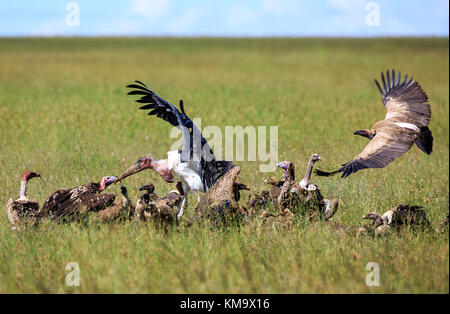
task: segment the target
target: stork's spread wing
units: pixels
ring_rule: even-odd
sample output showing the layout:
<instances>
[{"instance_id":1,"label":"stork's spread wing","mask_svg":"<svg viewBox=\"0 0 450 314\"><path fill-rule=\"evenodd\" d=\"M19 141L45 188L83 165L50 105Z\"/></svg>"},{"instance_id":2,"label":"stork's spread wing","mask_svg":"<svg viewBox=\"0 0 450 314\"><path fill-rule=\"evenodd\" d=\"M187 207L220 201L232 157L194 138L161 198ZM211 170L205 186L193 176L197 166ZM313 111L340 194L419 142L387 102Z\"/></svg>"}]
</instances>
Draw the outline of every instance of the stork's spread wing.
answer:
<instances>
[{"instance_id":1,"label":"stork's spread wing","mask_svg":"<svg viewBox=\"0 0 450 314\"><path fill-rule=\"evenodd\" d=\"M418 83L411 78L409 80L406 74L402 80L400 71L396 75L394 69L392 72L386 71L387 82L383 73L381 73L383 88L377 80L374 80L383 98L382 100L387 110L386 120L389 120L393 122L410 123L420 128L429 125L431 117L431 110L430 105L426 103L429 99Z\"/></svg>"},{"instance_id":2,"label":"stork's spread wing","mask_svg":"<svg viewBox=\"0 0 450 314\"><path fill-rule=\"evenodd\" d=\"M416 135L413 131L394 132L395 128L384 127L377 130L377 134L363 150L360 154L356 156L353 160L343 165L343 167L336 171L332 172L325 172L320 170L316 170L315 173L320 176L330 176L342 172L342 178L346 177L360 170L368 168L382 168L408 151L414 142Z\"/></svg>"},{"instance_id":3,"label":"stork's spread wing","mask_svg":"<svg viewBox=\"0 0 450 314\"><path fill-rule=\"evenodd\" d=\"M139 81L134 81L138 84L130 84L126 87L134 89L127 94L132 95L142 95L142 97L135 102L146 104L138 108L144 110L151 110L148 114L157 116L172 124L174 126L179 127L182 133L183 140L181 158L183 162L193 158L201 161L202 170L200 175L204 186L205 191L211 187L230 167L230 162L226 161L217 161L212 150L198 128L184 112L183 102L180 100L180 106L181 112L174 106L167 101L156 94L146 85ZM201 147L198 147L198 137L200 137ZM204 155L209 154L209 156Z\"/></svg>"},{"instance_id":4,"label":"stork's spread wing","mask_svg":"<svg viewBox=\"0 0 450 314\"><path fill-rule=\"evenodd\" d=\"M110 193L108 194L101 194L94 192L85 185L77 188L59 190L49 196L45 202L43 209L44 213L48 213L52 219L59 220L64 219L73 218L81 214L87 213L89 211L95 210L97 211L105 208L111 205L115 199L115 194Z\"/></svg>"}]
</instances>

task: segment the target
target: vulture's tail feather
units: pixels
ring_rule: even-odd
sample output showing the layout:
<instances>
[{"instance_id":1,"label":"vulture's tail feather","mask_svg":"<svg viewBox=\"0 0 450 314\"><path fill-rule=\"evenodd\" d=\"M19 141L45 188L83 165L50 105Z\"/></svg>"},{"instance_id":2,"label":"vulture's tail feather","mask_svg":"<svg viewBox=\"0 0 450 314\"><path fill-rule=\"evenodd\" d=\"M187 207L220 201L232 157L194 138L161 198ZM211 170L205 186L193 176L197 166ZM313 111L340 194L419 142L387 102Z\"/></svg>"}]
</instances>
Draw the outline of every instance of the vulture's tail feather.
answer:
<instances>
[{"instance_id":1,"label":"vulture's tail feather","mask_svg":"<svg viewBox=\"0 0 450 314\"><path fill-rule=\"evenodd\" d=\"M419 149L420 149L427 154L430 155L433 149L433 141L434 139L430 130L426 125L425 127L421 127L419 136L416 140L415 142Z\"/></svg>"},{"instance_id":2,"label":"vulture's tail feather","mask_svg":"<svg viewBox=\"0 0 450 314\"><path fill-rule=\"evenodd\" d=\"M330 177L336 175L338 173L342 172L342 169L336 170L337 171L328 172L317 169L313 171L315 172L314 173L319 176Z\"/></svg>"}]
</instances>

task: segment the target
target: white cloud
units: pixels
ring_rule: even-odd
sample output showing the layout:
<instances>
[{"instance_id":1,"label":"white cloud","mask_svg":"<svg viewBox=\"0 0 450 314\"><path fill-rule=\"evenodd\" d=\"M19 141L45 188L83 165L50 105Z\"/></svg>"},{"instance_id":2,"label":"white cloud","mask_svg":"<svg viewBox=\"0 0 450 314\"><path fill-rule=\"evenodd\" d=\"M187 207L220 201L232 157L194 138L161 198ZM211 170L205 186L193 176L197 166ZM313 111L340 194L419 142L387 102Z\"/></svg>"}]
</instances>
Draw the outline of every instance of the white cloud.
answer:
<instances>
[{"instance_id":1,"label":"white cloud","mask_svg":"<svg viewBox=\"0 0 450 314\"><path fill-rule=\"evenodd\" d=\"M171 22L170 26L170 30L174 32L176 34L182 34L188 32L190 27L200 18L202 14L202 10L198 8L196 9L188 9L181 17L177 18Z\"/></svg>"},{"instance_id":2,"label":"white cloud","mask_svg":"<svg viewBox=\"0 0 450 314\"><path fill-rule=\"evenodd\" d=\"M141 29L141 24L137 21L130 19L123 18L125 19L120 19L106 25L103 25L98 28L95 35L104 36L117 36L117 35L121 36L134 35L138 34Z\"/></svg>"},{"instance_id":3,"label":"white cloud","mask_svg":"<svg viewBox=\"0 0 450 314\"><path fill-rule=\"evenodd\" d=\"M299 8L299 1L297 0L264 0L262 3L262 9L267 12L279 14L291 12Z\"/></svg>"},{"instance_id":4,"label":"white cloud","mask_svg":"<svg viewBox=\"0 0 450 314\"><path fill-rule=\"evenodd\" d=\"M158 20L164 16L168 12L170 5L170 0L132 0L131 13L134 14L143 16L152 21Z\"/></svg>"},{"instance_id":5,"label":"white cloud","mask_svg":"<svg viewBox=\"0 0 450 314\"><path fill-rule=\"evenodd\" d=\"M238 26L247 24L257 19L257 12L254 11L256 10L252 10L247 7L243 6L238 6L231 9L228 15L227 23L231 26Z\"/></svg>"},{"instance_id":6,"label":"white cloud","mask_svg":"<svg viewBox=\"0 0 450 314\"><path fill-rule=\"evenodd\" d=\"M78 28L76 27L71 28L67 27L66 22L64 18L59 18L57 19L50 19L35 27L30 31L29 35L34 36L51 36L68 35L72 32L73 32Z\"/></svg>"},{"instance_id":7,"label":"white cloud","mask_svg":"<svg viewBox=\"0 0 450 314\"><path fill-rule=\"evenodd\" d=\"M330 0L329 2L329 6L343 11L347 11L358 10L362 7L364 6L365 1L363 0Z\"/></svg>"}]
</instances>

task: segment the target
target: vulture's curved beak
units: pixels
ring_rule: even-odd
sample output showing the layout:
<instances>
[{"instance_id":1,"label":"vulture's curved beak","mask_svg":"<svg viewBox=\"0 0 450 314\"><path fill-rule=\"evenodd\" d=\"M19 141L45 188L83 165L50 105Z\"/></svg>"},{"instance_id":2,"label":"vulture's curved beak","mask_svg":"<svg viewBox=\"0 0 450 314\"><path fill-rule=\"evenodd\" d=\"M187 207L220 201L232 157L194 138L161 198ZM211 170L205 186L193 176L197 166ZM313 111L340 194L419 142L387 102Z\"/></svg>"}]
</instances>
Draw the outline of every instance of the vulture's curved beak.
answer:
<instances>
[{"instance_id":1,"label":"vulture's curved beak","mask_svg":"<svg viewBox=\"0 0 450 314\"><path fill-rule=\"evenodd\" d=\"M153 184L148 184L141 186L139 189L139 191L148 191L149 193L153 193L154 189L155 189Z\"/></svg>"}]
</instances>

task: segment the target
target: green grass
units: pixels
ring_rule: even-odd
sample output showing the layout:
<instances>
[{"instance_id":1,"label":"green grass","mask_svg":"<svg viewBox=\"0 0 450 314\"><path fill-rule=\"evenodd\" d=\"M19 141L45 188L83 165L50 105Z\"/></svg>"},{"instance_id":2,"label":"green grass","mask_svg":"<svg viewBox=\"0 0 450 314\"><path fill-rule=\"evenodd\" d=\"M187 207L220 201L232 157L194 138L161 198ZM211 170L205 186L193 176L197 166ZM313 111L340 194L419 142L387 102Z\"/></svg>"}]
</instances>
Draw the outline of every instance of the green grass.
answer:
<instances>
[{"instance_id":1,"label":"green grass","mask_svg":"<svg viewBox=\"0 0 450 314\"><path fill-rule=\"evenodd\" d=\"M435 139L434 153L428 157L416 148L383 169L362 171L344 180L313 177L325 196L341 198L340 209L333 219L344 224L359 225L363 214L375 210L382 212L399 203L423 205L435 230L448 208L449 179L449 38L401 39L280 39L72 38L68 39L4 38L0 40L0 191L0 204L6 204L7 198L18 196L20 174L27 169L39 171L43 177L30 182L29 195L42 201L57 188L75 186L108 175L117 175L143 154L150 154L156 158L163 158L173 141L167 137L171 128L164 121L146 116L126 93L125 85L136 79L146 82L163 97L176 104L182 97L190 117L202 117L202 126L253 125L279 126L279 160L293 160L300 177L312 152L320 153L323 159L320 168L331 169L353 158L367 143L363 138L352 136L352 130L371 127L373 123L384 118L385 111L373 81L381 70L394 67L414 76L428 94L433 113L430 127ZM157 293L164 292L189 293L449 293L449 233L412 232L408 231L386 238L357 238L343 235L323 225L309 227L299 224L291 230L264 229L254 224L237 229L212 231L206 225L165 235L144 224L98 225L84 226L76 223L57 225L46 222L38 229L12 232L2 209L0 219L0 292L40 292L73 293L108 292ZM135 201L139 185L152 181L162 195L173 188L147 170L124 181ZM241 180L258 192L264 187L262 180L272 174L258 172L259 163L237 162L242 167ZM381 270L381 286L368 288L365 283L367 262L378 262ZM81 270L81 287L65 286L67 262L78 262ZM118 185L108 190L119 193Z\"/></svg>"}]
</instances>

